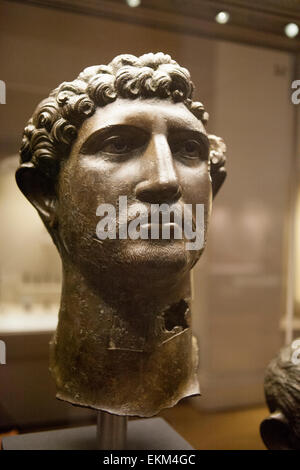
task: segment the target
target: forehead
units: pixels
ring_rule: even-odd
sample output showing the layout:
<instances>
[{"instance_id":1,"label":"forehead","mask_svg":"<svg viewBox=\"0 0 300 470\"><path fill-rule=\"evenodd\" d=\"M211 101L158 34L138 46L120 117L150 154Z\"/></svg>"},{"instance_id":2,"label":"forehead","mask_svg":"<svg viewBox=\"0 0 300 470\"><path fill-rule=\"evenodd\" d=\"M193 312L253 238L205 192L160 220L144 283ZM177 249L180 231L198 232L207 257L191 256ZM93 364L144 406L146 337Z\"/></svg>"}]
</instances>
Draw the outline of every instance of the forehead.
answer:
<instances>
[{"instance_id":1,"label":"forehead","mask_svg":"<svg viewBox=\"0 0 300 470\"><path fill-rule=\"evenodd\" d=\"M187 108L183 103L175 103L169 100L157 99L138 99L132 100L119 98L104 107L99 107L93 115L84 122L78 134L77 142L80 146L91 134L98 130L109 126L120 125L131 125L142 128L149 132L161 132L166 133L173 130L194 130L206 134L205 129L201 121L196 118Z\"/></svg>"}]
</instances>

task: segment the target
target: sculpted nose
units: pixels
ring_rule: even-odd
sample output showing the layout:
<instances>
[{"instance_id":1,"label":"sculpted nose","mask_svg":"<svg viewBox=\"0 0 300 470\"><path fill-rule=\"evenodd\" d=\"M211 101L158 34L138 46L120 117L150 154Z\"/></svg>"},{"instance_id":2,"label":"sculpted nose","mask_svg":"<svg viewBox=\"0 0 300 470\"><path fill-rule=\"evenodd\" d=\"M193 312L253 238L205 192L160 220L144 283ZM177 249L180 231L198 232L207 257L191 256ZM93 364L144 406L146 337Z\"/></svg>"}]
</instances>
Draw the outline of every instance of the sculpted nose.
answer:
<instances>
[{"instance_id":1,"label":"sculpted nose","mask_svg":"<svg viewBox=\"0 0 300 470\"><path fill-rule=\"evenodd\" d=\"M174 168L173 157L167 140L164 135L156 135L150 142L146 151L142 165L145 165L146 175L146 179L138 184L135 189L137 199L138 199L144 202L152 203L175 202L181 197L182 191Z\"/></svg>"}]
</instances>

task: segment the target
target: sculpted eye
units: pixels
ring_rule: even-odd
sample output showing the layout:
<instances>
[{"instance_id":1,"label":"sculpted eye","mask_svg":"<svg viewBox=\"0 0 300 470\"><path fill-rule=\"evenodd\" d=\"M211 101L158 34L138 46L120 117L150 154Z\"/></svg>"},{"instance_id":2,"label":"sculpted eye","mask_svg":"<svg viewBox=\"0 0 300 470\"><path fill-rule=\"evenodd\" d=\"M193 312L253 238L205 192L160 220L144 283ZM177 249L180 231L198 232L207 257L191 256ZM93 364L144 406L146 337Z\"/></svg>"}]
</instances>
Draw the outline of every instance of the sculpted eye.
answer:
<instances>
[{"instance_id":1,"label":"sculpted eye","mask_svg":"<svg viewBox=\"0 0 300 470\"><path fill-rule=\"evenodd\" d=\"M183 152L190 157L195 158L200 157L201 153L201 148L200 143L194 140L189 140L185 142L184 141L182 148Z\"/></svg>"},{"instance_id":2,"label":"sculpted eye","mask_svg":"<svg viewBox=\"0 0 300 470\"><path fill-rule=\"evenodd\" d=\"M100 149L103 152L113 154L120 154L127 153L134 149L134 145L132 141L129 140L122 136L112 136L104 141L103 144Z\"/></svg>"},{"instance_id":3,"label":"sculpted eye","mask_svg":"<svg viewBox=\"0 0 300 470\"><path fill-rule=\"evenodd\" d=\"M172 146L172 152L180 158L195 159L204 160L206 157L203 146L201 143L194 139L187 139L189 140L184 140L179 142L175 142Z\"/></svg>"},{"instance_id":4,"label":"sculpted eye","mask_svg":"<svg viewBox=\"0 0 300 470\"><path fill-rule=\"evenodd\" d=\"M108 156L120 155L129 156L139 150L146 145L149 139L149 135L142 129L133 126L117 125L102 129L100 129L90 136L80 149L80 153L84 155L93 155L98 156L105 153Z\"/></svg>"}]
</instances>

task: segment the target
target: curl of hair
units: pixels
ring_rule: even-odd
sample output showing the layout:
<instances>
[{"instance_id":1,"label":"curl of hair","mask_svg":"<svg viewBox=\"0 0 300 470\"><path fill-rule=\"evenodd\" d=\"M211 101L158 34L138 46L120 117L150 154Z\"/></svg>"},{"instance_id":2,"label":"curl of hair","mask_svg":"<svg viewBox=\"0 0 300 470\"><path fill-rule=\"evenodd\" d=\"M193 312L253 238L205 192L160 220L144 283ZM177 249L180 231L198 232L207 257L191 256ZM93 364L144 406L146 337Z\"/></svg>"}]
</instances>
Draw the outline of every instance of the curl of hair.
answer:
<instances>
[{"instance_id":1,"label":"curl of hair","mask_svg":"<svg viewBox=\"0 0 300 470\"><path fill-rule=\"evenodd\" d=\"M266 400L270 410L272 413L279 409L286 417L297 439L300 440L300 363L293 362L292 358L295 351L290 345L283 348L275 358L271 361L266 370L264 385Z\"/></svg>"},{"instance_id":2,"label":"curl of hair","mask_svg":"<svg viewBox=\"0 0 300 470\"><path fill-rule=\"evenodd\" d=\"M39 104L24 130L20 152L21 164L30 161L50 178L55 177L59 171L60 161L68 156L79 129L85 119L93 115L97 107L102 107L120 97L134 99L139 97L146 98L157 97L161 99L170 99L174 102L183 102L192 113L205 124L209 118L201 103L192 101L193 85L188 70L180 66L168 55L159 52L155 54L151 53L137 57L127 54L120 55L114 58L110 64L92 66L84 69L73 82L64 82L51 92L49 96Z\"/></svg>"},{"instance_id":3,"label":"curl of hair","mask_svg":"<svg viewBox=\"0 0 300 470\"><path fill-rule=\"evenodd\" d=\"M98 106L102 106L111 102L115 100L117 96L117 93L115 89L115 78L111 75L107 73L98 74L90 80L90 82L88 86L87 91L91 100Z\"/></svg>"}]
</instances>

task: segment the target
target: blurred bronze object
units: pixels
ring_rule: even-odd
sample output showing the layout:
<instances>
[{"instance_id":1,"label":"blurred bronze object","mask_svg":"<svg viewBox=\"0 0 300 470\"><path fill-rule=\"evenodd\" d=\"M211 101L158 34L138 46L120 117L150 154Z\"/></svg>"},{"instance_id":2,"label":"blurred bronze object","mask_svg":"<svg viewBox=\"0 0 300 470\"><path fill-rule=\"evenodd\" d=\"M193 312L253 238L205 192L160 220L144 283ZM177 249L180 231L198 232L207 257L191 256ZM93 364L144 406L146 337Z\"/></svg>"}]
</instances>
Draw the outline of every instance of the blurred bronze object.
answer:
<instances>
[{"instance_id":1,"label":"blurred bronze object","mask_svg":"<svg viewBox=\"0 0 300 470\"><path fill-rule=\"evenodd\" d=\"M300 450L300 337L290 345L283 348L275 358L270 363L266 371L265 378L265 396L271 415L263 421L260 429L262 438L267 448L271 450Z\"/></svg>"},{"instance_id":2,"label":"blurred bronze object","mask_svg":"<svg viewBox=\"0 0 300 470\"><path fill-rule=\"evenodd\" d=\"M196 225L195 205L204 207L204 241L211 210L211 201L225 179L225 144L219 137L206 135L205 126L208 116L201 103L192 101L193 86L189 72L163 53L149 54L138 57L127 55L117 56L110 64L88 67L73 82L64 82L39 104L25 129L21 151L21 164L16 174L17 185L37 210L59 251L63 268L63 284L58 326L50 347L50 368L57 386L57 397L74 404L121 415L153 416L163 408L175 405L181 398L199 393L197 374L197 343L191 332L189 301L189 273L203 252L204 244L198 249L187 251L185 238L177 239L172 232L169 238L135 239L121 237L121 225L116 224L117 238L100 239L96 232L99 216L96 209L103 203L119 208L121 197L127 196L129 225L133 209L146 210L149 216L151 205L164 203L170 205L178 212L188 203L192 209L193 224Z\"/></svg>"}]
</instances>

